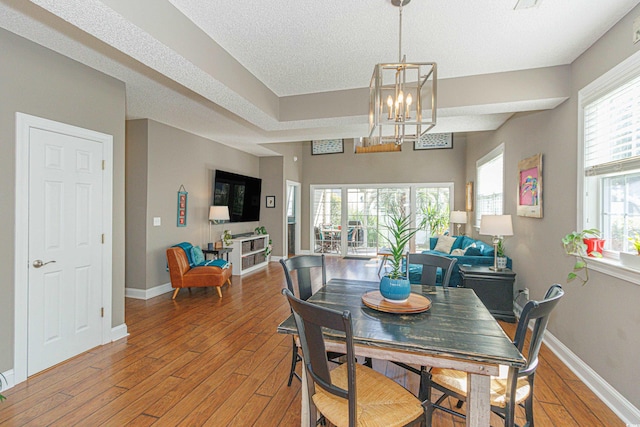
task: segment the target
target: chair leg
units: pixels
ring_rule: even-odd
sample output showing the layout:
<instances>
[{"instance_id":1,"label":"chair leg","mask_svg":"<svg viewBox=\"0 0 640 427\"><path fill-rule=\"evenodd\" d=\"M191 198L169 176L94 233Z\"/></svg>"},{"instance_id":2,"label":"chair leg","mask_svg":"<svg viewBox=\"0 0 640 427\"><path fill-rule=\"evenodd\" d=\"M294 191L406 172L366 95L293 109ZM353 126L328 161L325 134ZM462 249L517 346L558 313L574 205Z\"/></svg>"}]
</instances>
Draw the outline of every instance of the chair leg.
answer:
<instances>
[{"instance_id":1,"label":"chair leg","mask_svg":"<svg viewBox=\"0 0 640 427\"><path fill-rule=\"evenodd\" d=\"M534 427L534 418L533 405L534 375L531 375L528 380L530 388L529 396L525 400L524 402L526 419L527 423L527 427Z\"/></svg>"},{"instance_id":2,"label":"chair leg","mask_svg":"<svg viewBox=\"0 0 640 427\"><path fill-rule=\"evenodd\" d=\"M229 285L230 287L232 283L231 284L231 279L229 278L228 277L227 282Z\"/></svg>"},{"instance_id":3,"label":"chair leg","mask_svg":"<svg viewBox=\"0 0 640 427\"><path fill-rule=\"evenodd\" d=\"M298 350L295 341L295 339L293 339L292 353L292 357L290 373L287 386L291 386L292 381L294 376L297 376L295 372L295 370L298 360L299 355L298 354Z\"/></svg>"},{"instance_id":4,"label":"chair leg","mask_svg":"<svg viewBox=\"0 0 640 427\"><path fill-rule=\"evenodd\" d=\"M180 289L181 288L176 288L173 293L172 298L173 299L175 299Z\"/></svg>"},{"instance_id":5,"label":"chair leg","mask_svg":"<svg viewBox=\"0 0 640 427\"><path fill-rule=\"evenodd\" d=\"M221 288L220 286L216 286L217 291L220 298L221 300L222 298L222 293Z\"/></svg>"},{"instance_id":6,"label":"chair leg","mask_svg":"<svg viewBox=\"0 0 640 427\"><path fill-rule=\"evenodd\" d=\"M420 377L420 384L418 396L419 400L423 402L430 401L431 397L431 373L422 367Z\"/></svg>"},{"instance_id":7,"label":"chair leg","mask_svg":"<svg viewBox=\"0 0 640 427\"><path fill-rule=\"evenodd\" d=\"M427 400L428 401L423 402L424 412L424 423L426 427L432 427L432 420L433 414L435 407L431 401Z\"/></svg>"}]
</instances>

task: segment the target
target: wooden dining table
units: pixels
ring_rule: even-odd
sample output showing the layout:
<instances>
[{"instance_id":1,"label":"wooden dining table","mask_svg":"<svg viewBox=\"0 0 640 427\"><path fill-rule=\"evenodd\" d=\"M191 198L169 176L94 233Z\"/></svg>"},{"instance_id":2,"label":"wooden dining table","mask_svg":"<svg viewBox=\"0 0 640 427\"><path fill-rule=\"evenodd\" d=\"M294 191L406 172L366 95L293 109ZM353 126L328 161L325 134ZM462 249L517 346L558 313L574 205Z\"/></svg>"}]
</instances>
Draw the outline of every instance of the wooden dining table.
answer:
<instances>
[{"instance_id":1,"label":"wooden dining table","mask_svg":"<svg viewBox=\"0 0 640 427\"><path fill-rule=\"evenodd\" d=\"M489 426L490 414L490 375L498 375L500 365L516 370L525 365L525 359L481 301L471 289L460 288L446 289L439 287L412 285L412 292L425 296L431 300L431 307L426 312L410 314L397 314L380 311L365 306L362 301L362 294L379 288L379 282L338 279L332 279L312 295L308 301L318 305L340 311L349 310L352 316L355 351L356 355L382 360L401 362L415 365L454 369L467 372L468 377L467 426ZM326 331L326 351L345 352L344 335L334 331ZM292 314L277 327L278 333L298 335ZM302 424L305 425L309 403L305 375L303 375ZM514 413L507 415L508 423L513 423Z\"/></svg>"}]
</instances>

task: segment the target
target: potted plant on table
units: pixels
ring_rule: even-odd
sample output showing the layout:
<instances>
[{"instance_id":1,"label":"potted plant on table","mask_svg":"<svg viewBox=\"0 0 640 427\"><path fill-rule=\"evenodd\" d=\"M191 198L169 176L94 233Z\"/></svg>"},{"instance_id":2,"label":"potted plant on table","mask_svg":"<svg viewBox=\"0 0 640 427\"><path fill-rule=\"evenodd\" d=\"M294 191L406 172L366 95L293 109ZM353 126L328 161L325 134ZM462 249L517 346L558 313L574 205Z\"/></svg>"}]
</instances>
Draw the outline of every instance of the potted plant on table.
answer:
<instances>
[{"instance_id":1,"label":"potted plant on table","mask_svg":"<svg viewBox=\"0 0 640 427\"><path fill-rule=\"evenodd\" d=\"M411 220L409 216L394 210L387 216L387 225L382 227L388 231L388 235L380 235L389 244L389 261L391 268L390 272L381 279L380 286L380 294L389 302L401 303L406 301L410 295L411 287L408 277L404 277L401 272L403 256L405 255L405 250L411 238L415 235L418 230L411 227Z\"/></svg>"},{"instance_id":2,"label":"potted plant on table","mask_svg":"<svg viewBox=\"0 0 640 427\"><path fill-rule=\"evenodd\" d=\"M507 265L507 258L505 254L504 245L504 240L500 237L496 246L496 255L497 259L496 263L499 270L505 269Z\"/></svg>"},{"instance_id":3,"label":"potted plant on table","mask_svg":"<svg viewBox=\"0 0 640 427\"><path fill-rule=\"evenodd\" d=\"M568 255L574 256L578 258L575 263L573 269L567 276L567 282L579 279L583 285L587 283L589 279L588 266L587 267L586 257L602 257L602 253L595 250L589 252L589 248L585 240L591 238L599 238L601 233L598 229L592 228L594 229L587 229L580 232L575 231L564 236L562 240L563 246L566 253ZM584 277L579 273L584 272Z\"/></svg>"}]
</instances>

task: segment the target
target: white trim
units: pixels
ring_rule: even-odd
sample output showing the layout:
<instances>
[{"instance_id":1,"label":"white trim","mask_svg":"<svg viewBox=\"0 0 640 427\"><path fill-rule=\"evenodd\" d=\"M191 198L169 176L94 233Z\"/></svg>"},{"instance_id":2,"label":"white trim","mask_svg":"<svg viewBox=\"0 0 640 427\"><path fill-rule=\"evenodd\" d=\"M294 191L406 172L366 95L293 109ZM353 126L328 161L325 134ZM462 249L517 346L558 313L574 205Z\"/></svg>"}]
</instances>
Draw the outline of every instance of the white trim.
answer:
<instances>
[{"instance_id":1,"label":"white trim","mask_svg":"<svg viewBox=\"0 0 640 427\"><path fill-rule=\"evenodd\" d=\"M603 258L589 258L587 261L589 269L596 271L618 278L637 285L640 285L640 271L621 265L619 260L618 260L604 256Z\"/></svg>"},{"instance_id":2,"label":"white trim","mask_svg":"<svg viewBox=\"0 0 640 427\"><path fill-rule=\"evenodd\" d=\"M637 408L615 389L552 334L547 330L545 333L544 342L551 351L595 394L627 425L635 425L640 424L640 409Z\"/></svg>"},{"instance_id":3,"label":"white trim","mask_svg":"<svg viewBox=\"0 0 640 427\"><path fill-rule=\"evenodd\" d=\"M28 249L29 177L29 136L30 128L38 128L91 140L103 144L103 158L106 164L103 176L103 227L105 239L102 261L102 274L103 288L102 301L104 309L101 337L102 345L111 342L112 298L112 259L113 251L112 244L113 152L113 136L90 130L18 112L16 113L15 165L16 169L15 214L15 235L14 286L15 290L14 311L14 360L13 372L15 384L27 380L28 300L28 270L29 264Z\"/></svg>"},{"instance_id":4,"label":"white trim","mask_svg":"<svg viewBox=\"0 0 640 427\"><path fill-rule=\"evenodd\" d=\"M126 323L122 324L112 328L111 331L111 336L113 342L126 337L129 336L128 329Z\"/></svg>"},{"instance_id":5,"label":"white trim","mask_svg":"<svg viewBox=\"0 0 640 427\"><path fill-rule=\"evenodd\" d=\"M13 388L15 385L15 379L14 370L12 369L2 373L6 380L6 382L1 377L0 380L1 384L0 385L0 391L4 391Z\"/></svg>"},{"instance_id":6,"label":"white trim","mask_svg":"<svg viewBox=\"0 0 640 427\"><path fill-rule=\"evenodd\" d=\"M173 289L170 282L149 289L125 288L125 297L130 298L143 300L147 300L164 294L173 291Z\"/></svg>"}]
</instances>

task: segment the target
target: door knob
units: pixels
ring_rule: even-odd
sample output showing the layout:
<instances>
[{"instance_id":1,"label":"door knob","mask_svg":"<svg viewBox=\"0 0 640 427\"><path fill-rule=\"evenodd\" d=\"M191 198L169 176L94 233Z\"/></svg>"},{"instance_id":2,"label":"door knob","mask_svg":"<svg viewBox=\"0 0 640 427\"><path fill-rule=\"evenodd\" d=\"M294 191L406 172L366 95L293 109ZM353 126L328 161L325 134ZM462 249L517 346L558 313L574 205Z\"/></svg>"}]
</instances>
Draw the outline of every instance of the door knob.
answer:
<instances>
[{"instance_id":1,"label":"door knob","mask_svg":"<svg viewBox=\"0 0 640 427\"><path fill-rule=\"evenodd\" d=\"M45 263L44 264L42 260L35 260L33 263L33 267L38 268L40 268L50 263L54 263L56 262L55 260L49 261Z\"/></svg>"}]
</instances>

